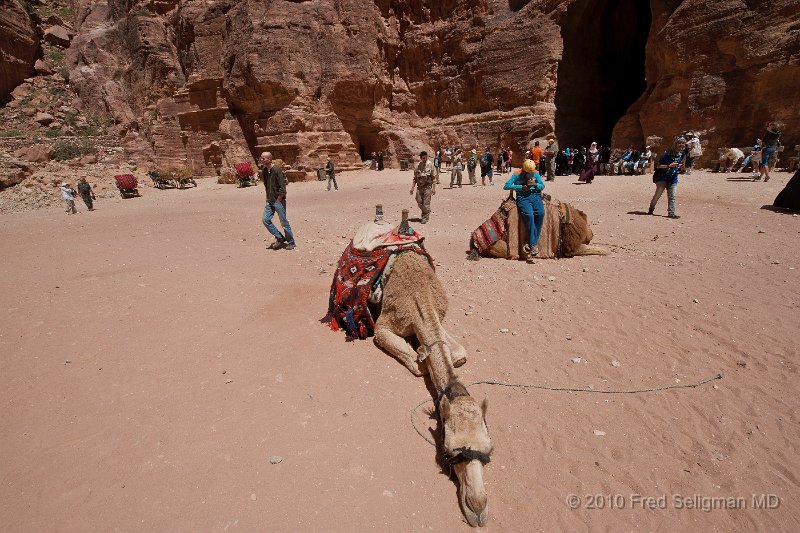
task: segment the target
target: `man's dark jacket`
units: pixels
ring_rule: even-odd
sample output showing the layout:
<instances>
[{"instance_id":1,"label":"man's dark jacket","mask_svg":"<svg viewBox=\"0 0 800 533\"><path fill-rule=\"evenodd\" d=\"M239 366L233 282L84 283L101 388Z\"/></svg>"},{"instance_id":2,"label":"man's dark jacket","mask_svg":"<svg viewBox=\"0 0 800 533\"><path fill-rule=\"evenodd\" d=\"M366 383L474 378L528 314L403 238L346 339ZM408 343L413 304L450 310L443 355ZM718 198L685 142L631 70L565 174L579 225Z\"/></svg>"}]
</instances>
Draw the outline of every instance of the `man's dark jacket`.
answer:
<instances>
[{"instance_id":1,"label":"man's dark jacket","mask_svg":"<svg viewBox=\"0 0 800 533\"><path fill-rule=\"evenodd\" d=\"M284 173L274 163L268 171L266 166L260 166L261 175L266 191L267 201L272 202L276 201L279 194L283 195L285 200L286 194L286 179Z\"/></svg>"}]
</instances>

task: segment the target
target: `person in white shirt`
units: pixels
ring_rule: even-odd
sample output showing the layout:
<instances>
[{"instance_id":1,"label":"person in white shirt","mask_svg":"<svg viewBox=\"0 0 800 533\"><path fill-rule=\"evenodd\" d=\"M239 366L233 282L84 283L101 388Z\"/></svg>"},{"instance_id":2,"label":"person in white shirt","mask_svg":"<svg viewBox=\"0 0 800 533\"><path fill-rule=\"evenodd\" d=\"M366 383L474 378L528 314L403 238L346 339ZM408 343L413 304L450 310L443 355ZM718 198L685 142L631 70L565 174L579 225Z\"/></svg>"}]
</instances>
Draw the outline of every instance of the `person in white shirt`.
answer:
<instances>
[{"instance_id":1,"label":"person in white shirt","mask_svg":"<svg viewBox=\"0 0 800 533\"><path fill-rule=\"evenodd\" d=\"M739 165L744 158L744 153L739 148L723 148L720 158L720 172L731 172L734 167Z\"/></svg>"},{"instance_id":2,"label":"person in white shirt","mask_svg":"<svg viewBox=\"0 0 800 533\"><path fill-rule=\"evenodd\" d=\"M66 203L66 212L69 214L74 214L78 213L75 207L75 199L76 191L66 182L62 182L61 185L60 190L62 197Z\"/></svg>"}]
</instances>

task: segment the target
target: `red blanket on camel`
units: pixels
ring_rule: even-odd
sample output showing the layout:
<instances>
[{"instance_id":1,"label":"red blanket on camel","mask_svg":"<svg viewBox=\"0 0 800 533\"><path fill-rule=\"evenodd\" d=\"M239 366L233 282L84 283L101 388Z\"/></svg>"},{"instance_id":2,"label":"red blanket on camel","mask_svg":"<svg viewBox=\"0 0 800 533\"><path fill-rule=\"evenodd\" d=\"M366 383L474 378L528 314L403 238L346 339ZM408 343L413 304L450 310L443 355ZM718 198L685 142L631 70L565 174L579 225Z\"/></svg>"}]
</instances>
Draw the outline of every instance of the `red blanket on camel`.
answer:
<instances>
[{"instance_id":1,"label":"red blanket on camel","mask_svg":"<svg viewBox=\"0 0 800 533\"><path fill-rule=\"evenodd\" d=\"M374 334L375 318L368 308L368 299L373 289L380 281L384 270L392 254L409 251L425 255L433 268L434 262L430 255L422 248L415 244L402 245L390 248L378 248L372 251L360 251L354 248L352 240L340 258L333 280L330 292L328 313L321 321L329 324L332 331L346 330L348 341L357 338L364 339Z\"/></svg>"}]
</instances>

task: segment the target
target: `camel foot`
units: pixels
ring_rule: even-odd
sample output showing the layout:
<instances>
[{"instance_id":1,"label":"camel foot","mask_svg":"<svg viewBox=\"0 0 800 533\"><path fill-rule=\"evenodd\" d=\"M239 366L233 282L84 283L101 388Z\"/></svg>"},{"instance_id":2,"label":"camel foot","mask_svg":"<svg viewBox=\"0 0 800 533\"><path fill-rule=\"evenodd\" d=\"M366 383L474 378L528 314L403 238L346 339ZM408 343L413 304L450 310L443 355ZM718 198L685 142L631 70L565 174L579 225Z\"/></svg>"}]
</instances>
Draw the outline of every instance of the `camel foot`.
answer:
<instances>
[{"instance_id":1,"label":"camel foot","mask_svg":"<svg viewBox=\"0 0 800 533\"><path fill-rule=\"evenodd\" d=\"M467 362L467 358L466 356L462 356L454 361L453 363L454 367L458 368Z\"/></svg>"}]
</instances>

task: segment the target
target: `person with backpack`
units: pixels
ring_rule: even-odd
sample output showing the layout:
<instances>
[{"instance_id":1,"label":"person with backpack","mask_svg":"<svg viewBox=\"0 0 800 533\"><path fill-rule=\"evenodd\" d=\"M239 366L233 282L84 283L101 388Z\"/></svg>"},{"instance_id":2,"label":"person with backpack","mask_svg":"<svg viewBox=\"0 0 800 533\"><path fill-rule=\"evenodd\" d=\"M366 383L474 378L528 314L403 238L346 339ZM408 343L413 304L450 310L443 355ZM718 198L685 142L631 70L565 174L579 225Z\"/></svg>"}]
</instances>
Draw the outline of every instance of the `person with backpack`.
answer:
<instances>
[{"instance_id":1,"label":"person with backpack","mask_svg":"<svg viewBox=\"0 0 800 533\"><path fill-rule=\"evenodd\" d=\"M441 169L441 165L443 156L443 152L440 147L435 153L434 157L433 164L435 171L435 180L438 185L440 183L439 176Z\"/></svg>"},{"instance_id":2,"label":"person with backpack","mask_svg":"<svg viewBox=\"0 0 800 533\"><path fill-rule=\"evenodd\" d=\"M781 144L780 140L782 124L775 122L770 122L766 132L763 137L763 145L761 155L760 173L757 180L753 181L759 181L763 175L764 182L770 181L769 168L770 161Z\"/></svg>"},{"instance_id":3,"label":"person with backpack","mask_svg":"<svg viewBox=\"0 0 800 533\"><path fill-rule=\"evenodd\" d=\"M684 137L679 136L674 139L672 148L666 151L658 161L656 165L656 169L653 176L653 181L656 185L656 190L651 201L648 212L649 215L653 215L657 203L666 188L668 197L668 217L674 219L679 219L680 217L676 212L676 198L675 193L678 181L678 174L685 166L686 148L686 141Z\"/></svg>"},{"instance_id":4,"label":"person with backpack","mask_svg":"<svg viewBox=\"0 0 800 533\"><path fill-rule=\"evenodd\" d=\"M519 214L527 228L528 236L528 242L523 248L528 263L532 263L538 254L538 243L545 215L545 208L541 197L541 193L545 186L534 162L529 159L524 161L523 165L520 171L512 175L502 188L516 192L516 201Z\"/></svg>"},{"instance_id":5,"label":"person with backpack","mask_svg":"<svg viewBox=\"0 0 800 533\"><path fill-rule=\"evenodd\" d=\"M476 181L475 172L477 165L478 158L476 149L472 149L469 157L467 163L467 168L469 177L469 181L470 185L476 185Z\"/></svg>"},{"instance_id":6,"label":"person with backpack","mask_svg":"<svg viewBox=\"0 0 800 533\"><path fill-rule=\"evenodd\" d=\"M486 184L486 178L488 177L489 181L489 185L493 185L493 181L492 164L494 160L493 156L492 156L490 147L486 147L486 149L480 160L481 170L482 185L485 186Z\"/></svg>"}]
</instances>

